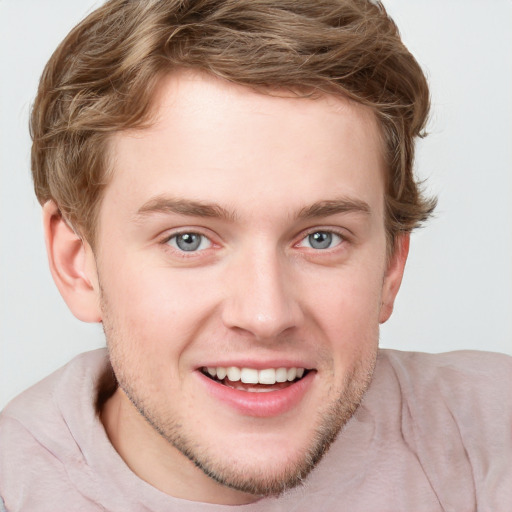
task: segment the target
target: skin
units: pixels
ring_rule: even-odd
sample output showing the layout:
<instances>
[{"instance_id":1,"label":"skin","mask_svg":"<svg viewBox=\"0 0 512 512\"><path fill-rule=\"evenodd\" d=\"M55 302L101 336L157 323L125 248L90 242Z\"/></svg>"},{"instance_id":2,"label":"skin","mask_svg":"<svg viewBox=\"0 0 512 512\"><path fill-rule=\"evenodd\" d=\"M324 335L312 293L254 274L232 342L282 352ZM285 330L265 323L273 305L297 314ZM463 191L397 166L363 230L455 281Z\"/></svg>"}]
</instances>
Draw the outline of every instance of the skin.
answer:
<instances>
[{"instance_id":1,"label":"skin","mask_svg":"<svg viewBox=\"0 0 512 512\"><path fill-rule=\"evenodd\" d=\"M156 122L149 128L117 134L110 144L114 173L101 204L95 252L71 231L50 201L45 207L45 226L52 273L71 310L82 320L103 322L113 367L121 386L102 410L102 421L114 447L137 475L169 495L192 500L228 504L247 503L298 484L309 472L356 408L369 383L377 355L379 325L390 316L407 257L408 237L398 238L394 254L387 256L384 220L384 167L378 127L372 112L347 100L326 96L315 99L266 95L199 73L177 72L164 79L155 98ZM210 394L199 368L227 362L254 366L271 362L310 369L309 382L299 400L281 413L265 416L246 414ZM178 249L176 235L182 233L203 234L198 250L186 252ZM310 233L332 233L332 244L323 250L312 246Z\"/></svg>"}]
</instances>

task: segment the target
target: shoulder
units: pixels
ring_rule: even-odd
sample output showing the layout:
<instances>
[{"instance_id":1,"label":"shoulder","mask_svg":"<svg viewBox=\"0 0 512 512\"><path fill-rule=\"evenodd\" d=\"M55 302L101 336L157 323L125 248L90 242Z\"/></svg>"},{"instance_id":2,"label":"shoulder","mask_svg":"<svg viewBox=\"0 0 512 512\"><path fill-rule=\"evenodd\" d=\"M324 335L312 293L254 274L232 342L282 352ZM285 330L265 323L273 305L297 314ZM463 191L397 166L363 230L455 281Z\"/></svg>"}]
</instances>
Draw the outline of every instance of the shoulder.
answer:
<instances>
[{"instance_id":1,"label":"shoulder","mask_svg":"<svg viewBox=\"0 0 512 512\"><path fill-rule=\"evenodd\" d=\"M397 382L402 402L409 412L421 417L423 423L431 423L445 417L445 423L455 422L460 433L472 437L476 435L490 436L491 432L512 438L512 357L502 354L474 351L461 351L438 354L432 354L383 350L379 356L381 371L390 379Z\"/></svg>"},{"instance_id":2,"label":"shoulder","mask_svg":"<svg viewBox=\"0 0 512 512\"><path fill-rule=\"evenodd\" d=\"M70 478L70 468L84 465L83 452L80 439L81 433L96 421L94 405L95 401L96 376L106 364L106 350L100 350L82 354L60 369L25 391L9 403L0 415L0 493L9 509L39 510L42 503L62 504L61 499L76 503L81 498Z\"/></svg>"},{"instance_id":3,"label":"shoulder","mask_svg":"<svg viewBox=\"0 0 512 512\"><path fill-rule=\"evenodd\" d=\"M393 350L380 350L379 360L387 363L393 369L397 376L412 385L418 383L422 385L437 382L441 379L451 386L456 386L461 383L472 383L471 387L478 389L476 385L489 386L493 388L497 386L500 380L512 382L512 357L504 354L480 351L458 351L436 354L413 352L405 352Z\"/></svg>"},{"instance_id":4,"label":"shoulder","mask_svg":"<svg viewBox=\"0 0 512 512\"><path fill-rule=\"evenodd\" d=\"M465 488L472 487L483 510L503 510L503 505L512 506L512 400L512 357L502 354L474 351L462 351L439 354L431 354L382 350L379 356L380 373L384 376L384 381L394 383L400 401L401 431L408 444L420 460L432 483L436 485L440 496L452 493L450 475L457 471L459 482L466 482Z\"/></svg>"},{"instance_id":5,"label":"shoulder","mask_svg":"<svg viewBox=\"0 0 512 512\"><path fill-rule=\"evenodd\" d=\"M432 399L442 400L442 403L456 411L468 407L482 415L489 416L506 406L511 410L512 384L512 357L504 354L476 351L460 351L436 354L382 350L379 359L382 364L392 371L399 383L403 394L412 394L416 399L423 397L431 404L439 403Z\"/></svg>"},{"instance_id":6,"label":"shoulder","mask_svg":"<svg viewBox=\"0 0 512 512\"><path fill-rule=\"evenodd\" d=\"M512 356L501 353L473 350L463 350L440 353L412 352L388 349L380 349L379 356L384 359L388 359L393 363L411 365L413 366L418 365L435 368L455 367L465 370L477 370L497 366L502 366L506 368L512 368Z\"/></svg>"},{"instance_id":7,"label":"shoulder","mask_svg":"<svg viewBox=\"0 0 512 512\"><path fill-rule=\"evenodd\" d=\"M72 428L76 416L89 416L94 415L94 405L96 397L98 380L107 365L108 359L105 348L80 354L64 366L26 390L10 402L0 414L0 428L1 440L5 438L6 425L17 424L28 432L42 444L55 450L62 441L56 434L60 430L67 430Z\"/></svg>"},{"instance_id":8,"label":"shoulder","mask_svg":"<svg viewBox=\"0 0 512 512\"><path fill-rule=\"evenodd\" d=\"M72 396L76 402L77 395L84 395L92 396L95 391L95 381L107 363L107 354L105 349L99 349L78 355L68 363L26 390L9 402L0 415L0 425L7 417L16 420L28 428L37 427L46 421L51 421L56 417L60 417L62 412L69 406L68 401Z\"/></svg>"}]
</instances>

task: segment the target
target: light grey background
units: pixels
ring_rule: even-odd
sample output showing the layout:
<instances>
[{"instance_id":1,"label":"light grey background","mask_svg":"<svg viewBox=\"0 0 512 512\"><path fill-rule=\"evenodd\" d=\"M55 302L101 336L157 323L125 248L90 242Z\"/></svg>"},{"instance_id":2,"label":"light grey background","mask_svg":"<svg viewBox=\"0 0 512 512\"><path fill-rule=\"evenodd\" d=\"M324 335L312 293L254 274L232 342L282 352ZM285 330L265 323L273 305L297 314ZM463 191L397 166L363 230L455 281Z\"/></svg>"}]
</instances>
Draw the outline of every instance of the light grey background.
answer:
<instances>
[{"instance_id":1,"label":"light grey background","mask_svg":"<svg viewBox=\"0 0 512 512\"><path fill-rule=\"evenodd\" d=\"M439 195L437 218L414 236L406 275L393 318L382 329L382 346L401 349L437 352L467 348L512 353L512 29L512 2L507 0L384 0L401 30L404 40L426 71L432 87L433 109L428 138L419 145L417 167L420 176L427 179L428 190ZM60 40L92 7L102 2L87 0L0 0L0 323L0 408L16 394L66 362L76 353L104 345L101 326L83 324L72 317L53 284L47 266L40 219L40 208L33 194L29 170L28 114L43 66Z\"/></svg>"}]
</instances>

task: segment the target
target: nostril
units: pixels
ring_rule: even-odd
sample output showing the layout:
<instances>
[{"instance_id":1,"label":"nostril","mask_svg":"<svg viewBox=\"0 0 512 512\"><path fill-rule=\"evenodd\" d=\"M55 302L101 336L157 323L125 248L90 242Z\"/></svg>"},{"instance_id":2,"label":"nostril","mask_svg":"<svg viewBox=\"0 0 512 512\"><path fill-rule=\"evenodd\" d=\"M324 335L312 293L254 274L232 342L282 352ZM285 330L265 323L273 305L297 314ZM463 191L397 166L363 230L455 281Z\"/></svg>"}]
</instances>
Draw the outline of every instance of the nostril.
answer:
<instances>
[{"instance_id":1,"label":"nostril","mask_svg":"<svg viewBox=\"0 0 512 512\"><path fill-rule=\"evenodd\" d=\"M242 277L238 280L231 280L225 292L229 294L223 303L221 317L225 326L240 333L249 333L257 339L272 342L285 332L298 327L302 324L304 315L299 303L296 299L288 279L285 277L286 270L271 262L265 260L265 268L257 272L244 272ZM250 262L245 261L246 269Z\"/></svg>"}]
</instances>

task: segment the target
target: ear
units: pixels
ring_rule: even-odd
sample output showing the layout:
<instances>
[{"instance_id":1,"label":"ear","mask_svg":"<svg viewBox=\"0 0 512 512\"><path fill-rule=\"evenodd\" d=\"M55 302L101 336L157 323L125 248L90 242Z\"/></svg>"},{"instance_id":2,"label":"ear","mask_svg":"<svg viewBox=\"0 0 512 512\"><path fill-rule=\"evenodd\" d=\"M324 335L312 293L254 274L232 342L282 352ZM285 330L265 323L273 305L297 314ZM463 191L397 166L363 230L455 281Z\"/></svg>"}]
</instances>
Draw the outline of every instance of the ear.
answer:
<instances>
[{"instance_id":1,"label":"ear","mask_svg":"<svg viewBox=\"0 0 512 512\"><path fill-rule=\"evenodd\" d=\"M52 201L48 201L43 207L43 220L46 246L51 274L64 300L74 315L79 319L86 322L101 322L101 315L99 286L94 255L90 246L86 241L81 239L67 223L61 214L56 204Z\"/></svg>"},{"instance_id":2,"label":"ear","mask_svg":"<svg viewBox=\"0 0 512 512\"><path fill-rule=\"evenodd\" d=\"M407 234L399 235L395 241L395 245L393 253L389 259L383 285L381 307L379 321L381 324L387 321L390 317L393 311L394 303L397 294L401 284L409 250L410 236L407 232Z\"/></svg>"}]
</instances>

